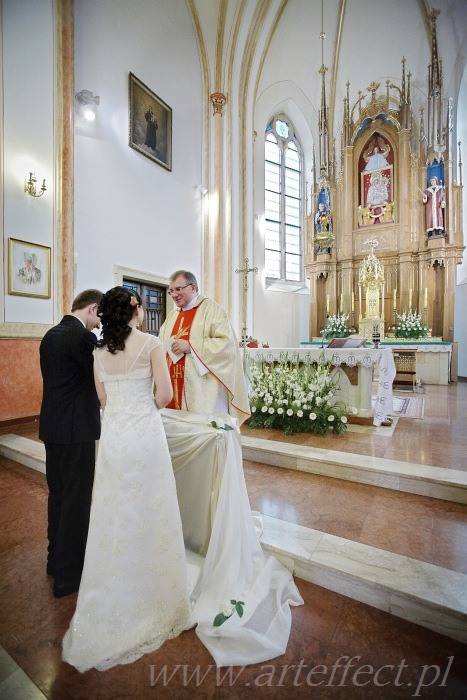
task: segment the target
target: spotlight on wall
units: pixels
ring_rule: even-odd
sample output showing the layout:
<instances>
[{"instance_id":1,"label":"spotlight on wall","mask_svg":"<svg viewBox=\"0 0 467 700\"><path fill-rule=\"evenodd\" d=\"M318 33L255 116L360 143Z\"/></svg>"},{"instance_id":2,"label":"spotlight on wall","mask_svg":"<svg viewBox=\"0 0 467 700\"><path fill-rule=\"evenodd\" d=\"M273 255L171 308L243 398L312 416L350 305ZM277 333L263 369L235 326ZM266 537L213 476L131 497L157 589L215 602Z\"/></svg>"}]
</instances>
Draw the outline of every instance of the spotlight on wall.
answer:
<instances>
[{"instance_id":1,"label":"spotlight on wall","mask_svg":"<svg viewBox=\"0 0 467 700\"><path fill-rule=\"evenodd\" d=\"M82 90L75 95L75 108L78 114L79 114L89 121L95 120L96 116L97 107L100 101L100 96L94 96L92 92L87 90Z\"/></svg>"},{"instance_id":2,"label":"spotlight on wall","mask_svg":"<svg viewBox=\"0 0 467 700\"><path fill-rule=\"evenodd\" d=\"M34 197L38 197L42 196L45 192L47 188L46 187L46 182L44 178L39 194L36 193L37 189L36 188L37 179L34 173L30 171L28 180L25 176L24 191Z\"/></svg>"},{"instance_id":3,"label":"spotlight on wall","mask_svg":"<svg viewBox=\"0 0 467 700\"><path fill-rule=\"evenodd\" d=\"M197 184L196 186L195 184L195 190L196 190L203 196L204 196L208 193L208 189L205 186Z\"/></svg>"}]
</instances>

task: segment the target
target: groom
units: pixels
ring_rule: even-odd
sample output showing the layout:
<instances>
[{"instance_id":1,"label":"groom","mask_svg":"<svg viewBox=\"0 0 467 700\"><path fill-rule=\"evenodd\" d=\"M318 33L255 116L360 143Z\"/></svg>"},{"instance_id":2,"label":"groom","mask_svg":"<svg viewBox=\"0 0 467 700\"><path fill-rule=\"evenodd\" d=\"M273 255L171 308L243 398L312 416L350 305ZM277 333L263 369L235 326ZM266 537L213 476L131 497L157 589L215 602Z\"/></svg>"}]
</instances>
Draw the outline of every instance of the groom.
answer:
<instances>
[{"instance_id":1,"label":"groom","mask_svg":"<svg viewBox=\"0 0 467 700\"><path fill-rule=\"evenodd\" d=\"M49 330L44 336L40 345L40 361L43 380L43 396L40 417L39 437L45 443L46 455L46 477L49 490L48 505L48 550L47 573L55 578L53 593L58 598L76 592L79 587L85 552L95 465L95 441L100 437L100 414L93 373L93 352L98 338L90 331L101 326L97 312L102 296L99 290L89 289L80 293L73 302L71 314L64 316L60 323Z\"/></svg>"}]
</instances>

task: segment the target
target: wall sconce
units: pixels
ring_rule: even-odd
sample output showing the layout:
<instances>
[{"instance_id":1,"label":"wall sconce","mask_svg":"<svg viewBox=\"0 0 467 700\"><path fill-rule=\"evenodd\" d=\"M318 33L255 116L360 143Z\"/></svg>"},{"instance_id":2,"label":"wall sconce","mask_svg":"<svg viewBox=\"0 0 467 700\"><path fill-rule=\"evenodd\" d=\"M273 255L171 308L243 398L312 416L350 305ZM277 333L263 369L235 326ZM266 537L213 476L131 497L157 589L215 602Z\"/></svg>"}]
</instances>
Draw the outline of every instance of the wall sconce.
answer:
<instances>
[{"instance_id":1,"label":"wall sconce","mask_svg":"<svg viewBox=\"0 0 467 700\"><path fill-rule=\"evenodd\" d=\"M92 92L88 90L82 90L75 95L75 108L78 114L82 115L86 120L91 121L95 120L97 107L100 101L100 96L94 96Z\"/></svg>"},{"instance_id":2,"label":"wall sconce","mask_svg":"<svg viewBox=\"0 0 467 700\"><path fill-rule=\"evenodd\" d=\"M196 185L195 186L195 190L197 190L203 197L208 193L208 189L203 185L198 185L200 184Z\"/></svg>"},{"instance_id":3,"label":"wall sconce","mask_svg":"<svg viewBox=\"0 0 467 700\"><path fill-rule=\"evenodd\" d=\"M36 187L37 179L34 173L30 172L28 180L25 176L24 191L34 197L38 197L42 196L45 192L47 188L46 187L46 182L44 178L39 194L36 194Z\"/></svg>"}]
</instances>

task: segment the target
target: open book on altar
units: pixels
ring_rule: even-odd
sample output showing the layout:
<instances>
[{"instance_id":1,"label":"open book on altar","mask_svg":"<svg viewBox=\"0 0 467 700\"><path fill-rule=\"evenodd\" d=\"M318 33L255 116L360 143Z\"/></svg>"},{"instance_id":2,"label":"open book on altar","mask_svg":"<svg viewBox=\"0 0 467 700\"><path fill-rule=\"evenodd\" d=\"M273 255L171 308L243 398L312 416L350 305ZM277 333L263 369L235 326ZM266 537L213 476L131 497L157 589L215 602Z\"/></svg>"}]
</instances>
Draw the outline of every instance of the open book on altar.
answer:
<instances>
[{"instance_id":1,"label":"open book on altar","mask_svg":"<svg viewBox=\"0 0 467 700\"><path fill-rule=\"evenodd\" d=\"M329 348L354 348L365 347L366 342L367 342L366 338L335 338L326 346Z\"/></svg>"}]
</instances>

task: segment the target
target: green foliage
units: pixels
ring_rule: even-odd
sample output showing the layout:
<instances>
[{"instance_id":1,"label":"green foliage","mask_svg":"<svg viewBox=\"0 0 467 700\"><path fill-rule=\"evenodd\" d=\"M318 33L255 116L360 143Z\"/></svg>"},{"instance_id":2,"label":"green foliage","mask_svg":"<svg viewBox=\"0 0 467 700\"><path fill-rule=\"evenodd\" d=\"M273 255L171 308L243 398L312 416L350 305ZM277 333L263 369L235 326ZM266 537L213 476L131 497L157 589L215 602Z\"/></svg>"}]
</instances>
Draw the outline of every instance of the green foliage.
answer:
<instances>
[{"instance_id":1,"label":"green foliage","mask_svg":"<svg viewBox=\"0 0 467 700\"><path fill-rule=\"evenodd\" d=\"M246 602L233 599L225 602L221 605L221 612L217 614L213 622L213 627L218 627L222 625L227 620L236 612L241 619L244 613L243 608Z\"/></svg>"}]
</instances>

